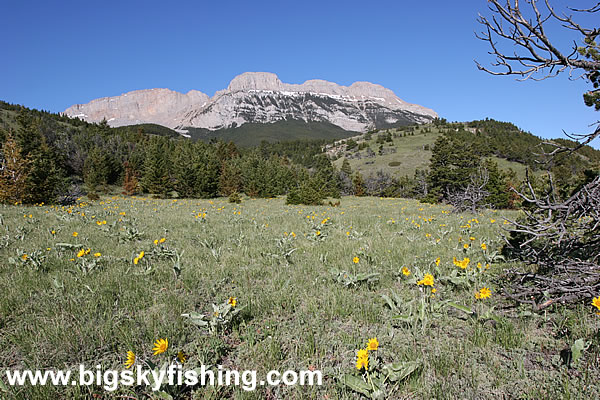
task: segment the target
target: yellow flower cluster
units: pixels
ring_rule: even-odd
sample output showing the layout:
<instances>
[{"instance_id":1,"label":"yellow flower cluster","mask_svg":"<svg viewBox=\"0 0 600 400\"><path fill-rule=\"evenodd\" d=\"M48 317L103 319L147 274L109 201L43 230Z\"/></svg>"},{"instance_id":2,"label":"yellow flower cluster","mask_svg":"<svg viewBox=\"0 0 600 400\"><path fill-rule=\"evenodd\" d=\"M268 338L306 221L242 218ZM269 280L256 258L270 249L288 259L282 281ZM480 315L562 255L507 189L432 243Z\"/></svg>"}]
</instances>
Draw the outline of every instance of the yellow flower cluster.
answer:
<instances>
[{"instance_id":1,"label":"yellow flower cluster","mask_svg":"<svg viewBox=\"0 0 600 400\"><path fill-rule=\"evenodd\" d=\"M424 278L416 283L418 284L417 285L431 286L432 288L434 285L434 279L433 275L429 274L425 274Z\"/></svg>"},{"instance_id":2,"label":"yellow flower cluster","mask_svg":"<svg viewBox=\"0 0 600 400\"><path fill-rule=\"evenodd\" d=\"M468 266L470 262L470 259L467 257L462 260L459 261L455 256L453 259L454 266L455 265L463 269L466 269Z\"/></svg>"},{"instance_id":3,"label":"yellow flower cluster","mask_svg":"<svg viewBox=\"0 0 600 400\"><path fill-rule=\"evenodd\" d=\"M84 256L89 254L91 250L90 248L86 249L82 249L77 253L77 257L80 258Z\"/></svg>"},{"instance_id":4,"label":"yellow flower cluster","mask_svg":"<svg viewBox=\"0 0 600 400\"><path fill-rule=\"evenodd\" d=\"M372 338L368 340L367 345L365 349L359 349L357 352L356 368L360 371L363 367L368 372L369 356L369 351L374 351L378 350L379 343L377 338Z\"/></svg>"},{"instance_id":5,"label":"yellow flower cluster","mask_svg":"<svg viewBox=\"0 0 600 400\"><path fill-rule=\"evenodd\" d=\"M155 239L154 242L155 245L161 244L165 242L166 240L167 239L163 237L160 239Z\"/></svg>"}]
</instances>

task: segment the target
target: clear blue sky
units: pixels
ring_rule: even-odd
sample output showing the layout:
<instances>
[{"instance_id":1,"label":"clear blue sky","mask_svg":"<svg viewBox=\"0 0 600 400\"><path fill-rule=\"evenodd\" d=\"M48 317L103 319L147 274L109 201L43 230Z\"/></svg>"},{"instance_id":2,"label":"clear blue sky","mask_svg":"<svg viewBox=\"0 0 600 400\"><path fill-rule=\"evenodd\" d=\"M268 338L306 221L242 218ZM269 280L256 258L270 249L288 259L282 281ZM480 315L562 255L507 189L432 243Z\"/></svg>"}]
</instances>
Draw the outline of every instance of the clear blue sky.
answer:
<instances>
[{"instance_id":1,"label":"clear blue sky","mask_svg":"<svg viewBox=\"0 0 600 400\"><path fill-rule=\"evenodd\" d=\"M301 83L309 79L323 79L346 85L359 81L371 81L391 89L402 99L432 108L451 122L489 118L513 122L522 128L542 137L560 137L563 131L589 131L588 125L598 119L599 115L583 105L581 94L589 87L582 81L570 82L566 76L540 82L518 82L512 77L494 77L477 70L474 59L489 63L486 45L475 38L477 12L487 13L486 1L356 1L352 0L256 1L241 0L195 1L32 1L3 2L0 18L0 33L4 39L0 48L0 99L58 113L74 103L85 103L95 98L116 95L132 90L162 87L184 92L194 88L212 96L215 91L225 88L234 76L247 71L275 72L283 82Z\"/></svg>"}]
</instances>

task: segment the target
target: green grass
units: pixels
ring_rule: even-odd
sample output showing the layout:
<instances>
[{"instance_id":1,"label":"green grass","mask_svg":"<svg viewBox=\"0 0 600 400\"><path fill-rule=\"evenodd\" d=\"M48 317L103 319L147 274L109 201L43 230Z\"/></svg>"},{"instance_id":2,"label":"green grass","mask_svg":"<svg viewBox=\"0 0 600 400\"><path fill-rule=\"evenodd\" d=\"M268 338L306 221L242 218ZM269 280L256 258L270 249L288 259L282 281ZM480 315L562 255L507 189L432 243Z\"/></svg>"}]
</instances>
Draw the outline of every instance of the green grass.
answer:
<instances>
[{"instance_id":1,"label":"green grass","mask_svg":"<svg viewBox=\"0 0 600 400\"><path fill-rule=\"evenodd\" d=\"M376 155L372 158L365 158L366 148L360 151L362 158L358 159L354 158L348 160L353 171L359 171L364 177L374 174L379 170L383 170L397 177L406 176L413 177L416 169L428 169L434 143L441 134L438 128L430 124L419 126L413 136L397 137L393 139L393 143L384 143L382 148L387 149L396 148L396 153L378 155L380 144L376 144L377 136L387 131L381 131L372 135L372 139L367 142ZM520 179L525 178L525 165L497 157L491 158L498 163L500 168L506 170L512 168ZM344 155L334 162L338 169L342 166ZM393 133L397 132L401 134L405 132L389 129ZM401 165L393 165L399 162Z\"/></svg>"},{"instance_id":2,"label":"green grass","mask_svg":"<svg viewBox=\"0 0 600 400\"><path fill-rule=\"evenodd\" d=\"M260 388L254 393L235 388L193 388L173 398L273 398L302 399L306 398L355 399L361 396L339 385L338 378L344 374L360 375L354 368L356 351L370 338L378 337L382 362L418 361L421 367L407 379L388 385L388 398L597 398L600 394L598 356L598 318L588 305L572 310L553 308L539 316L520 316L521 310L509 308L499 293L500 272L511 264L494 263L470 284L459 287L442 278L456 270L460 276L466 272L453 265L452 258L470 257L470 272L486 261L480 243L486 243L488 256L501 247L502 212L489 212L475 216L450 214L444 206L424 205L412 200L346 197L339 207L286 206L283 199L245 200L238 206L224 200L160 200L116 196L70 208L10 206L0 207L0 316L0 364L5 368L75 368L79 364L121 369L129 349L143 359L162 360L151 351L154 340L168 337L171 351L184 350L190 366L204 363L238 369L257 369L263 375L270 370L300 370L314 367L325 373L322 387L292 387ZM381 296L396 294L401 301L400 310L411 300L423 297L432 304L453 301L470 307L489 308L494 304L499 320L478 321L448 306L428 317L425 325L400 322ZM23 386L1 394L2 398L37 399L68 398L153 398L150 389L121 387L111 394L98 387ZM181 314L195 311L211 315L213 303L224 303L232 295L242 310L230 327L213 335L189 323ZM572 370L560 365L559 353L580 337L593 342ZM330 270L343 270L349 275L376 272L380 281L346 288ZM434 297L410 280L429 272L435 275L437 292ZM175 250L180 256L181 274L173 272L174 259L151 255L160 246L162 254ZM476 302L474 292L485 285L493 290L491 299ZM83 261L98 260L97 267L85 273L80 267ZM74 249L60 249L59 242L77 245ZM146 254L136 266L132 261L143 250ZM409 279L400 272L403 266L413 271ZM77 258L78 249L90 249L90 254ZM152 242L163 237L167 239L162 246ZM473 244L465 251L463 243Z\"/></svg>"}]
</instances>

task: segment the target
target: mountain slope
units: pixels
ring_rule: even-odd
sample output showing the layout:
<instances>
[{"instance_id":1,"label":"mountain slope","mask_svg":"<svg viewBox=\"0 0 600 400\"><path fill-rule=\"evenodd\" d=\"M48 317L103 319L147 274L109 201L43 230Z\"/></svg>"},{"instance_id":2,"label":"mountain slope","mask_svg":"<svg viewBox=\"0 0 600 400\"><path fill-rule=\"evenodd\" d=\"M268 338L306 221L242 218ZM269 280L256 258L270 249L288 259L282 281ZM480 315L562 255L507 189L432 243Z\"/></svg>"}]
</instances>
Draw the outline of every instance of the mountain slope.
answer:
<instances>
[{"instance_id":1,"label":"mountain slope","mask_svg":"<svg viewBox=\"0 0 600 400\"><path fill-rule=\"evenodd\" d=\"M66 115L83 119L90 122L99 122L104 119L112 126L153 123L184 131L188 128L199 128L211 130L237 127L247 123L268 123L293 120L307 122L327 122L350 131L365 131L369 129L428 122L438 117L434 111L418 105L407 103L396 96L392 91L381 86L367 82L357 82L347 87L320 80L309 80L301 85L282 83L274 73L248 72L234 78L226 89L218 92L211 98L201 92L193 91L183 94L166 89L154 89L131 92L118 96L94 100L89 103L74 105L65 111Z\"/></svg>"},{"instance_id":2,"label":"mountain slope","mask_svg":"<svg viewBox=\"0 0 600 400\"><path fill-rule=\"evenodd\" d=\"M259 145L262 141L273 142L287 142L301 140L324 140L328 141L350 137L356 135L358 132L347 131L337 126L327 122L306 122L294 120L286 120L267 124L253 123L247 123L235 128L225 128L218 130L211 130L200 128L189 128L187 133L192 139L197 140L209 141L212 139L222 140L226 142L233 141L237 146L246 147Z\"/></svg>"},{"instance_id":3,"label":"mountain slope","mask_svg":"<svg viewBox=\"0 0 600 400\"><path fill-rule=\"evenodd\" d=\"M512 169L520 178L524 178L526 167L538 174L542 165L534 154L540 153L540 144L553 140L542 139L522 130L510 123L488 119L462 123L440 124L429 124L391 129L370 134L364 134L351 138L358 144L350 149L342 140L327 147L327 154L335 160L335 165L340 169L344 159L347 159L353 171L358 171L367 177L381 169L397 177L406 176L413 177L416 169L427 170L436 140L440 135L448 135L466 146L476 146L484 157L494 159L503 170ZM568 165L574 176L579 171L600 166L600 151L587 145L577 151L578 156L569 159ZM574 147L576 142L563 139L554 139L555 142ZM388 132L390 137L386 142Z\"/></svg>"}]
</instances>

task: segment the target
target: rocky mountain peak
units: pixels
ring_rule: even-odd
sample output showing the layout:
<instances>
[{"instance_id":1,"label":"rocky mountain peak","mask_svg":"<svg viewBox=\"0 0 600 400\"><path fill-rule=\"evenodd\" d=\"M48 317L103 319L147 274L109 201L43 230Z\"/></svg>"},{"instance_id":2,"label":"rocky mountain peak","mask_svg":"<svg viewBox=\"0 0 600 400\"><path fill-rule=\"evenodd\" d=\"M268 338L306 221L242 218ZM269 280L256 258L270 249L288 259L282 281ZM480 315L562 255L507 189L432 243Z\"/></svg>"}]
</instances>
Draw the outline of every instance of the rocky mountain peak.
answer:
<instances>
[{"instance_id":1,"label":"rocky mountain peak","mask_svg":"<svg viewBox=\"0 0 600 400\"><path fill-rule=\"evenodd\" d=\"M350 87L319 79L308 80L301 84L284 84L274 73L262 72L247 72L235 77L224 90L217 91L212 98L201 92L192 90L185 94L166 89L139 90L112 97L97 99L85 104L74 105L65 111L66 115L96 122L106 119L111 127L144 123L154 123L184 131L187 127L204 128L212 130L241 125L245 123L269 123L285 120L298 120L308 122L328 122L348 130L359 131L392 126L396 124L425 123L438 116L433 110L403 101L390 90L380 85L367 82L355 82Z\"/></svg>"},{"instance_id":2,"label":"rocky mountain peak","mask_svg":"<svg viewBox=\"0 0 600 400\"><path fill-rule=\"evenodd\" d=\"M235 77L230 83L227 89L230 92L252 90L268 90L279 91L282 87L282 83L276 74L265 72L247 72Z\"/></svg>"}]
</instances>

